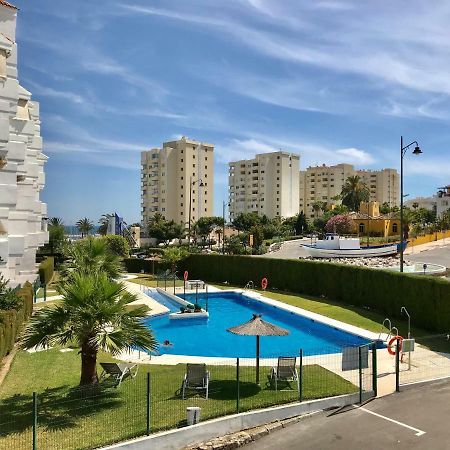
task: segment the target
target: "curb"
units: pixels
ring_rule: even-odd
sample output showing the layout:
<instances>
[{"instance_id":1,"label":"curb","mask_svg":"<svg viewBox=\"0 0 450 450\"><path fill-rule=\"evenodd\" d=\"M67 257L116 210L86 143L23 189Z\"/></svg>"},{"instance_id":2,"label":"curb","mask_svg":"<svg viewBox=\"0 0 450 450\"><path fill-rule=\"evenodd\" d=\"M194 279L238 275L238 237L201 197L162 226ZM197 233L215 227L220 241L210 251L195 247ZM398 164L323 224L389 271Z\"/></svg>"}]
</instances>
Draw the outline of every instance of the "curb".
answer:
<instances>
[{"instance_id":1,"label":"curb","mask_svg":"<svg viewBox=\"0 0 450 450\"><path fill-rule=\"evenodd\" d=\"M243 446L251 442L256 441L272 432L289 426L299 422L301 420L306 419L322 411L320 410L314 412L282 420L278 420L261 426L255 427L238 432L225 435L225 436L216 438L209 441L191 445L183 448L182 450L232 450Z\"/></svg>"}]
</instances>

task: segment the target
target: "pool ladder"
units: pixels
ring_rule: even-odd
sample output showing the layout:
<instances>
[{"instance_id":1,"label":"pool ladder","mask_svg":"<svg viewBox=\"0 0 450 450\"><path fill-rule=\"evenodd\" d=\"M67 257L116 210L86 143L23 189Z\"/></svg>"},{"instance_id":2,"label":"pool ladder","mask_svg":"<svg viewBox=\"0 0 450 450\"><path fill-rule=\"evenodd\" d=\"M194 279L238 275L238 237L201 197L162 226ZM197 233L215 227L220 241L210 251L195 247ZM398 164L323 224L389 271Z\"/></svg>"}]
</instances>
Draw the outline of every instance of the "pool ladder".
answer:
<instances>
[{"instance_id":1,"label":"pool ladder","mask_svg":"<svg viewBox=\"0 0 450 450\"><path fill-rule=\"evenodd\" d=\"M387 339L388 341L391 337L398 335L398 331L397 327L393 327L389 318L385 318L382 324L382 328L379 334L379 340L381 340L381 334L382 334L384 329L390 330L389 331L386 341ZM389 325L388 327L385 325L386 323ZM394 329L395 331L395 335L393 333Z\"/></svg>"},{"instance_id":2,"label":"pool ladder","mask_svg":"<svg viewBox=\"0 0 450 450\"><path fill-rule=\"evenodd\" d=\"M252 281L250 281L245 285L244 289L254 289L254 282Z\"/></svg>"}]
</instances>

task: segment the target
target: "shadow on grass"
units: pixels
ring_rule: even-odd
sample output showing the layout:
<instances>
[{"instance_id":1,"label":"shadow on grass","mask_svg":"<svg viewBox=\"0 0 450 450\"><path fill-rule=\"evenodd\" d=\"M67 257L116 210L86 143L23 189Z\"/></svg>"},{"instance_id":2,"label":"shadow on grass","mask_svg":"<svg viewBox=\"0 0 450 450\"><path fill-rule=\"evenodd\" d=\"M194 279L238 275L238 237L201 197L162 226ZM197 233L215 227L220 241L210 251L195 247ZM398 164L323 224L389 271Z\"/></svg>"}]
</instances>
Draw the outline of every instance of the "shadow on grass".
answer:
<instances>
[{"instance_id":1,"label":"shadow on grass","mask_svg":"<svg viewBox=\"0 0 450 450\"><path fill-rule=\"evenodd\" d=\"M123 402L120 391L110 388L110 386L96 385L97 386L71 388L66 386L45 390L37 396L38 423L40 428L52 431L76 427L79 420L107 409L117 407ZM31 427L33 423L33 400L32 395L17 394L0 401L0 438L10 434L23 432Z\"/></svg>"}]
</instances>

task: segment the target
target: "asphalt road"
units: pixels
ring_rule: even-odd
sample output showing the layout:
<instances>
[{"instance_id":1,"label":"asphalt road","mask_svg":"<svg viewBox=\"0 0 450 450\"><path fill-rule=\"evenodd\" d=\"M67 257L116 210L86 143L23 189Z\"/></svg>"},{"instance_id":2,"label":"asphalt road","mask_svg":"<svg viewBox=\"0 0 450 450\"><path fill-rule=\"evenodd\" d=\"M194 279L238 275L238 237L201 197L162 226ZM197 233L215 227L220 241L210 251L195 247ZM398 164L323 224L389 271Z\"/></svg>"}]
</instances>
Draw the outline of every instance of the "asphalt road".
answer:
<instances>
[{"instance_id":1,"label":"asphalt road","mask_svg":"<svg viewBox=\"0 0 450 450\"><path fill-rule=\"evenodd\" d=\"M405 260L408 260L416 262L421 262L431 264L440 264L450 269L450 239L446 240L449 242L446 246L420 252L420 254L416 248L415 252L409 255L405 255ZM279 251L267 253L260 256L266 258L289 259L296 259L307 255L301 245L303 243L310 243L310 239L304 239L284 243Z\"/></svg>"},{"instance_id":2,"label":"asphalt road","mask_svg":"<svg viewBox=\"0 0 450 450\"><path fill-rule=\"evenodd\" d=\"M406 258L404 259L416 262L421 262L431 264L439 264L448 268L450 268L450 241L448 238L447 240L449 243L443 247L428 250L417 253L413 253L404 257Z\"/></svg>"},{"instance_id":3,"label":"asphalt road","mask_svg":"<svg viewBox=\"0 0 450 450\"><path fill-rule=\"evenodd\" d=\"M307 450L384 450L388 449L409 450L419 449L424 450L448 450L450 446L450 428L447 421L450 416L450 381L440 381L410 389L371 401L360 407L349 407L339 410L321 412L288 427L274 432L244 447L245 450L292 450L296 449Z\"/></svg>"}]
</instances>

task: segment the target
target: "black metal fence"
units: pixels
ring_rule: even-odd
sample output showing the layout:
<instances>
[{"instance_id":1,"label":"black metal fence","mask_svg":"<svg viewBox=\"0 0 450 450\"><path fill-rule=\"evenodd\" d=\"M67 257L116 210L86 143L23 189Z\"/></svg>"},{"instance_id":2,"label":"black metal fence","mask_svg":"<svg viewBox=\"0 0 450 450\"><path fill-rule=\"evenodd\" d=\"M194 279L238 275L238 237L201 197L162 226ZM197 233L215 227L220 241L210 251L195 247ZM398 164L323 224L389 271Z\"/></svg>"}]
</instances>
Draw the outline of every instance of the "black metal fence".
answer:
<instances>
[{"instance_id":1,"label":"black metal fence","mask_svg":"<svg viewBox=\"0 0 450 450\"><path fill-rule=\"evenodd\" d=\"M0 399L0 448L6 450L38 449L47 450L61 450L90 449L163 430L188 426L187 408L198 408L201 421L231 414L283 404L348 394L353 394L360 402L376 394L376 349L373 344L360 347L345 348L341 351L320 349L320 353L299 351L297 355L283 355L289 359L279 360L278 355L263 356L257 365L255 358L205 358L205 385L199 386L189 382L184 383L187 372L187 364L165 365L150 364L141 366L136 377L124 380L119 387L107 380L94 387L85 388L64 386L30 394L23 393Z\"/></svg>"}]
</instances>

